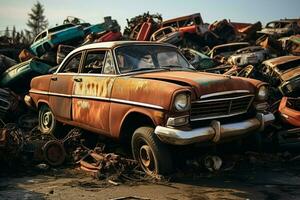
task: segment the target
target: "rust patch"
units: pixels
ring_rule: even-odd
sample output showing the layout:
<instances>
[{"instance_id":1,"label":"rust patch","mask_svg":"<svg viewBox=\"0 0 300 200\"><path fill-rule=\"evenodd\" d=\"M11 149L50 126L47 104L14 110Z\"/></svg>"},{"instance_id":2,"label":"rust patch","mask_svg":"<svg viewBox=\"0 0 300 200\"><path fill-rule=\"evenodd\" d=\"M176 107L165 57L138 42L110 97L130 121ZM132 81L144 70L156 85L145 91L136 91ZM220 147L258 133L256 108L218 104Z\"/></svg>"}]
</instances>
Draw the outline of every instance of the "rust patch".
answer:
<instances>
[{"instance_id":1,"label":"rust patch","mask_svg":"<svg viewBox=\"0 0 300 200\"><path fill-rule=\"evenodd\" d=\"M90 96L99 97L108 97L110 96L110 92L112 88L114 80L114 78L112 77L104 77L106 78L98 77L85 77L83 76L81 77L83 81L79 83L76 83L74 87L74 95Z\"/></svg>"}]
</instances>

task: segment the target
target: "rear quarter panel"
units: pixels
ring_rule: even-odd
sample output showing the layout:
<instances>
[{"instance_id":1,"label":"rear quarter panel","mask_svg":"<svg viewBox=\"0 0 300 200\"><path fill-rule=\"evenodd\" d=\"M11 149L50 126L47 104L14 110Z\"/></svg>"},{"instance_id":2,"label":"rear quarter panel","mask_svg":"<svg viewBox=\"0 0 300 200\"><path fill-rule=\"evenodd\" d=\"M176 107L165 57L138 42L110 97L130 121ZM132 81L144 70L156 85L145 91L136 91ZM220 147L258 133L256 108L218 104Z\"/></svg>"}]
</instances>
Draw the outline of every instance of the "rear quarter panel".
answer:
<instances>
[{"instance_id":1,"label":"rear quarter panel","mask_svg":"<svg viewBox=\"0 0 300 200\"><path fill-rule=\"evenodd\" d=\"M45 103L49 105L49 96L44 94L38 94L34 93L35 91L38 92L48 92L49 90L50 82L52 75L44 75L42 76L36 77L32 79L31 84L31 88L29 92L32 99L36 107L38 107L38 104L41 103Z\"/></svg>"}]
</instances>

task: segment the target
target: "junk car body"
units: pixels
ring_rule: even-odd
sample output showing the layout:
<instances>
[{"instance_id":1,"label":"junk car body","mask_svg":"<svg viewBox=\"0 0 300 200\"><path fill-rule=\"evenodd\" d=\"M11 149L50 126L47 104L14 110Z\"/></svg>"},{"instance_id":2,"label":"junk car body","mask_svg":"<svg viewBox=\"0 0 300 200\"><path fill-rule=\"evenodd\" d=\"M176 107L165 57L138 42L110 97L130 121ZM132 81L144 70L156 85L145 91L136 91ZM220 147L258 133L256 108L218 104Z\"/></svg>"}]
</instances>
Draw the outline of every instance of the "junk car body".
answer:
<instances>
[{"instance_id":1,"label":"junk car body","mask_svg":"<svg viewBox=\"0 0 300 200\"><path fill-rule=\"evenodd\" d=\"M183 37L182 38L182 33L178 31L176 31L176 29L170 26L166 27L164 27L158 30L151 35L150 40L151 41L153 41L165 43L175 44L181 41Z\"/></svg>"},{"instance_id":2,"label":"junk car body","mask_svg":"<svg viewBox=\"0 0 300 200\"><path fill-rule=\"evenodd\" d=\"M87 45L76 49L67 56L55 73L34 78L31 83L30 97L26 100L39 109L39 126L41 131L46 134L55 133L61 123L77 126L120 141L130 143L133 155L147 173L169 173L173 167L169 145L188 145L205 143L212 144L233 140L264 129L274 118L273 114L266 112L262 108L267 97L267 87L265 83L255 80L194 71L195 70L174 45L151 42L118 41L116 42L106 42Z\"/></svg>"},{"instance_id":3,"label":"junk car body","mask_svg":"<svg viewBox=\"0 0 300 200\"><path fill-rule=\"evenodd\" d=\"M269 58L269 51L259 46L250 46L238 50L232 55L229 57L227 61L232 65L242 66L249 65L254 65L259 64L263 61Z\"/></svg>"},{"instance_id":4,"label":"junk car body","mask_svg":"<svg viewBox=\"0 0 300 200\"><path fill-rule=\"evenodd\" d=\"M83 39L85 34L82 26L80 25L69 24L66 24L52 28L46 30L37 35L33 43L30 47L30 51L35 55L40 56L42 55L56 46L63 43L69 42L80 39Z\"/></svg>"},{"instance_id":5,"label":"junk car body","mask_svg":"<svg viewBox=\"0 0 300 200\"><path fill-rule=\"evenodd\" d=\"M192 64L195 69L199 71L215 73L220 73L222 74L233 66L230 65L220 63L214 59L209 57L206 55L200 52L193 49L187 48L182 48L181 51L187 60Z\"/></svg>"},{"instance_id":6,"label":"junk car body","mask_svg":"<svg viewBox=\"0 0 300 200\"><path fill-rule=\"evenodd\" d=\"M33 77L45 74L48 74L50 69L52 68L52 66L42 60L37 58L34 58L29 60L15 65L3 72L0 77L0 87L5 88L7 87L12 89L14 91L23 94L25 90L27 92L30 88L30 82Z\"/></svg>"},{"instance_id":7,"label":"junk car body","mask_svg":"<svg viewBox=\"0 0 300 200\"><path fill-rule=\"evenodd\" d=\"M278 111L279 111L280 115L284 122L294 126L296 127L300 127L300 98L283 97L280 103Z\"/></svg>"},{"instance_id":8,"label":"junk car body","mask_svg":"<svg viewBox=\"0 0 300 200\"><path fill-rule=\"evenodd\" d=\"M300 19L286 19L284 20L272 21L268 23L267 24L261 31L258 31L258 33L269 35L272 35L278 37L291 36L289 35L299 34L300 32Z\"/></svg>"},{"instance_id":9,"label":"junk car body","mask_svg":"<svg viewBox=\"0 0 300 200\"><path fill-rule=\"evenodd\" d=\"M204 23L200 13L195 13L195 14L184 16L167 20L163 21L162 27L166 27L170 26L181 32L185 34L195 34L202 35L208 31L208 26L204 25Z\"/></svg>"},{"instance_id":10,"label":"junk car body","mask_svg":"<svg viewBox=\"0 0 300 200\"><path fill-rule=\"evenodd\" d=\"M298 97L296 96L300 94L300 56L283 56L264 61L258 70L259 70L260 74L260 75L264 78L260 80L265 80L265 81L270 83L273 87L278 87L283 96L289 96Z\"/></svg>"},{"instance_id":11,"label":"junk car body","mask_svg":"<svg viewBox=\"0 0 300 200\"><path fill-rule=\"evenodd\" d=\"M207 54L212 58L216 58L214 57L218 56L222 57L227 58L236 52L238 50L249 46L251 45L247 42L239 42L235 43L231 43L220 45L218 45L212 48L212 50Z\"/></svg>"}]
</instances>

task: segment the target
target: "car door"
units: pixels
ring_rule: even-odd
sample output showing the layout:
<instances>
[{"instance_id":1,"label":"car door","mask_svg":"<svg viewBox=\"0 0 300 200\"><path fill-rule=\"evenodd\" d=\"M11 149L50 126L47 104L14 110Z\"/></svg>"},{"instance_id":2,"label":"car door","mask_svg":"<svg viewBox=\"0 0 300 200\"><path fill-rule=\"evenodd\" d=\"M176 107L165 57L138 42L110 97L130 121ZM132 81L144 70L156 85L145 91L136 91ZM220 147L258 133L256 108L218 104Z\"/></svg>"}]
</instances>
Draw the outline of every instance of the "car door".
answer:
<instances>
[{"instance_id":1,"label":"car door","mask_svg":"<svg viewBox=\"0 0 300 200\"><path fill-rule=\"evenodd\" d=\"M80 72L76 77L76 81L74 84L73 96L72 101L72 117L75 123L79 123L83 127L99 132L106 134L109 134L109 120L110 100L113 83L115 79L115 67L112 55L109 50L92 50L87 52Z\"/></svg>"},{"instance_id":2,"label":"car door","mask_svg":"<svg viewBox=\"0 0 300 200\"><path fill-rule=\"evenodd\" d=\"M70 57L63 65L64 66L60 67L58 72L53 74L53 75L50 82L50 87L49 91L50 95L49 100L52 110L57 118L59 118L63 120L71 120L71 97L73 89L74 81L76 80L74 80L77 74L82 61L82 52L79 52Z\"/></svg>"}]
</instances>

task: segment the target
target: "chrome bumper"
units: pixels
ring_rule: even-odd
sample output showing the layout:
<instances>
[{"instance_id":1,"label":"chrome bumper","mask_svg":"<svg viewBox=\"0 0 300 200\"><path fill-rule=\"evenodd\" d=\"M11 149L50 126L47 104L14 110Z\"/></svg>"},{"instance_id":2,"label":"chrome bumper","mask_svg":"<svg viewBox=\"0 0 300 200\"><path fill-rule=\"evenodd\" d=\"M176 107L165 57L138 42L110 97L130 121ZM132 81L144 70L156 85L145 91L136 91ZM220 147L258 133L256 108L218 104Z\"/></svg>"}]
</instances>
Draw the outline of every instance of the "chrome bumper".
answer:
<instances>
[{"instance_id":1,"label":"chrome bumper","mask_svg":"<svg viewBox=\"0 0 300 200\"><path fill-rule=\"evenodd\" d=\"M156 127L154 132L162 142L177 145L185 145L195 143L210 141L214 142L218 142L225 138L229 138L231 137L238 136L250 133L254 131L262 131L266 125L270 124L275 118L272 113L265 114L259 113L253 118L238 122L234 123L225 124L221 125L219 121L213 120L210 126L203 127L190 130L180 130L173 128L158 126Z\"/></svg>"}]
</instances>

